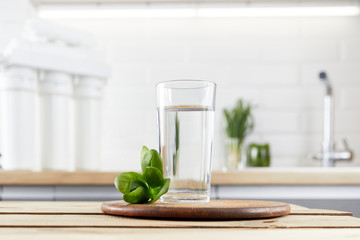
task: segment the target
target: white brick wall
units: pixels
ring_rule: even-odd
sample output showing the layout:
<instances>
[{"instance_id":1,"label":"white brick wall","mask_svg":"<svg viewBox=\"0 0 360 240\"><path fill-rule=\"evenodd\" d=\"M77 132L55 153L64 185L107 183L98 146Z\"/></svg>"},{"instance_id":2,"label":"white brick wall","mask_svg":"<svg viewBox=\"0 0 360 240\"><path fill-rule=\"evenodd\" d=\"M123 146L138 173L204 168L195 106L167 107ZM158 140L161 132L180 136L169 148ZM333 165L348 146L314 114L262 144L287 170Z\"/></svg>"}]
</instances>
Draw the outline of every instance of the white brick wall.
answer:
<instances>
[{"instance_id":1,"label":"white brick wall","mask_svg":"<svg viewBox=\"0 0 360 240\"><path fill-rule=\"evenodd\" d=\"M323 18L260 18L238 19L157 19L89 20L57 20L61 24L66 25L92 33L98 38L99 48L107 58L113 69L113 76L109 80L104 104L103 145L103 158L102 169L106 171L138 169L139 154L142 144L157 148L155 84L161 81L185 78L202 79L214 81L218 84L217 99L215 152L214 169L220 169L224 156L224 124L221 111L224 107L231 107L238 98L244 98L256 105L254 112L257 124L254 132L247 141L269 141L272 149L272 165L276 167L300 166L319 166L320 162L309 159L309 154L320 150L322 138L322 99L324 90L317 77L320 70L326 70L335 87L336 125L335 135L337 146L342 147L340 141L342 137L346 137L355 154L360 152L360 17L325 17ZM356 155L354 162L340 164L343 166L360 165L360 158Z\"/></svg>"}]
</instances>

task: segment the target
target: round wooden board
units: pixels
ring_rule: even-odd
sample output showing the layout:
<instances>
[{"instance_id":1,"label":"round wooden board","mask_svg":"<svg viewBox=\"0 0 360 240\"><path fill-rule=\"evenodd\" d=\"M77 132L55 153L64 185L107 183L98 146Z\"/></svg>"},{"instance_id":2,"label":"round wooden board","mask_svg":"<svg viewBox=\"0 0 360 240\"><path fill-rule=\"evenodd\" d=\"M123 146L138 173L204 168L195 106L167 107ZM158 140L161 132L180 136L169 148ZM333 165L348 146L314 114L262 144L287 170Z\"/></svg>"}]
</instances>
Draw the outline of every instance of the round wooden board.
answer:
<instances>
[{"instance_id":1,"label":"round wooden board","mask_svg":"<svg viewBox=\"0 0 360 240\"><path fill-rule=\"evenodd\" d=\"M277 217L286 215L290 213L290 207L287 203L265 201L249 200L212 200L208 203L163 203L159 201L152 204L128 204L123 201L116 201L106 202L102 204L102 211L107 214L134 217L157 218L191 219L253 219Z\"/></svg>"}]
</instances>

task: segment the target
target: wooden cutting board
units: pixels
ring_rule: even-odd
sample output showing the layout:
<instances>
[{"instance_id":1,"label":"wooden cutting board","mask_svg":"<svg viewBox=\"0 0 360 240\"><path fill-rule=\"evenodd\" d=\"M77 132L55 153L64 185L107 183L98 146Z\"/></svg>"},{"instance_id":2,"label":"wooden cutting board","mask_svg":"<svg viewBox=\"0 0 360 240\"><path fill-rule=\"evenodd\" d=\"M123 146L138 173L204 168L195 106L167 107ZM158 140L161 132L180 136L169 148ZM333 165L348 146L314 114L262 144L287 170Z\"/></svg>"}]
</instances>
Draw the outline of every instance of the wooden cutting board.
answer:
<instances>
[{"instance_id":1,"label":"wooden cutting board","mask_svg":"<svg viewBox=\"0 0 360 240\"><path fill-rule=\"evenodd\" d=\"M290 207L287 203L265 201L249 200L212 200L208 203L161 203L160 201L152 204L128 204L123 201L116 201L106 202L102 204L102 211L107 214L134 217L157 218L191 219L253 219L277 217L287 215L290 213Z\"/></svg>"}]
</instances>

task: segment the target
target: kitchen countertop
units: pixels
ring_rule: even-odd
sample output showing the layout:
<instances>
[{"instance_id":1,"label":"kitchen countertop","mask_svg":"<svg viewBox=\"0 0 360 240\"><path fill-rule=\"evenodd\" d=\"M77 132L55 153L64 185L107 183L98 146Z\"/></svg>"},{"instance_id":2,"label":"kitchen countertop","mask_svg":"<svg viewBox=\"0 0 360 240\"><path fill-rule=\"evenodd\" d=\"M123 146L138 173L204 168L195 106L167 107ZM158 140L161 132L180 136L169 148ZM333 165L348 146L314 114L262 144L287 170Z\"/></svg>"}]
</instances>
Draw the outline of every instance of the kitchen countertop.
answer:
<instances>
[{"instance_id":1,"label":"kitchen countertop","mask_svg":"<svg viewBox=\"0 0 360 240\"><path fill-rule=\"evenodd\" d=\"M0 235L2 239L83 239L164 239L168 240L187 239L237 239L241 238L248 239L307 239L360 239L360 218L351 217L351 213L331 210L311 209L291 204L291 215L277 218L253 220L207 221L155 220L104 215L100 210L101 202L1 202L0 213Z\"/></svg>"},{"instance_id":2,"label":"kitchen countertop","mask_svg":"<svg viewBox=\"0 0 360 240\"><path fill-rule=\"evenodd\" d=\"M212 174L212 185L360 185L360 168L303 168L247 168L243 170L226 172L214 171ZM78 171L74 172L52 171L35 172L29 171L0 171L0 185L112 185L114 179L120 172L94 172Z\"/></svg>"}]
</instances>

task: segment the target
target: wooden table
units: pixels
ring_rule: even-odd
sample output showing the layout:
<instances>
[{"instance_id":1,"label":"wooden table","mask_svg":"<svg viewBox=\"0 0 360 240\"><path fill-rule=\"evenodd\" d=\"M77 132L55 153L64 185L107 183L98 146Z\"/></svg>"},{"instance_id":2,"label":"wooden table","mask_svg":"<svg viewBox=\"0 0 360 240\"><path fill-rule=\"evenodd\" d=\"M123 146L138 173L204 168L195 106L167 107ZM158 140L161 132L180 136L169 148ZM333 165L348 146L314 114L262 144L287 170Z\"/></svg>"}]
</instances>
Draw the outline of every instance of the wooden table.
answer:
<instances>
[{"instance_id":1,"label":"wooden table","mask_svg":"<svg viewBox=\"0 0 360 240\"><path fill-rule=\"evenodd\" d=\"M242 170L225 172L213 171L211 179L213 185L360 185L360 168L312 168L309 167L305 168L247 168ZM100 172L78 171L74 172L56 171L44 171L40 172L26 171L0 171L0 185L87 185L112 185L115 178L120 172Z\"/></svg>"},{"instance_id":2,"label":"wooden table","mask_svg":"<svg viewBox=\"0 0 360 240\"><path fill-rule=\"evenodd\" d=\"M101 202L0 202L0 239L37 239L59 239L63 240L76 239L98 239L102 240L111 239L162 239L166 240L203 239L277 239L324 239L328 240L335 239L360 239L360 219L352 217L352 213L329 210L310 209L303 207L292 205L292 210L290 215L278 218L257 220L215 221L181 221L138 219L105 215L100 211Z\"/></svg>"}]
</instances>

